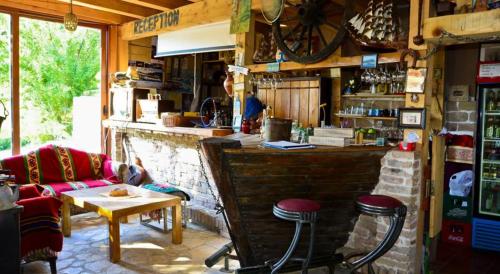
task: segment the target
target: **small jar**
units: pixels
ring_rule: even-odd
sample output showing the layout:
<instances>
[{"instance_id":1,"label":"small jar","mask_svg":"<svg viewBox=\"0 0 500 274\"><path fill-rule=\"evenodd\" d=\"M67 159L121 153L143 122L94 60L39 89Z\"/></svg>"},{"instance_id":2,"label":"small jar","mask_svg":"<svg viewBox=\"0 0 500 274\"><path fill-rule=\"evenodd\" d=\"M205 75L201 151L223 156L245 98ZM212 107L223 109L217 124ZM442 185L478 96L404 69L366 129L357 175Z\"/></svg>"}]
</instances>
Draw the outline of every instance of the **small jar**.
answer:
<instances>
[{"instance_id":1,"label":"small jar","mask_svg":"<svg viewBox=\"0 0 500 274\"><path fill-rule=\"evenodd\" d=\"M242 128L243 133L248 134L250 134L251 128L250 123L247 119L243 120L242 126L241 130Z\"/></svg>"}]
</instances>

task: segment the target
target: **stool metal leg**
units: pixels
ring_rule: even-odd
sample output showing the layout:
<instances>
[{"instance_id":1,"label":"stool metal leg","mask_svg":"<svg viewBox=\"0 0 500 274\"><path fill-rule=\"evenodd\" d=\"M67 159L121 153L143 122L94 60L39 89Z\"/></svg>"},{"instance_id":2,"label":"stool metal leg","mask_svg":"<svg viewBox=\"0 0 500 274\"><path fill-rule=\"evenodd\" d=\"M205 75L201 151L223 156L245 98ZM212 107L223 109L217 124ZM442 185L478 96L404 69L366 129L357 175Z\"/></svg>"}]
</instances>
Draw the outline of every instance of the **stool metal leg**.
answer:
<instances>
[{"instance_id":1,"label":"stool metal leg","mask_svg":"<svg viewBox=\"0 0 500 274\"><path fill-rule=\"evenodd\" d=\"M310 235L309 248L307 256L304 262L303 261L302 274L307 274L308 272L308 268L313 254L315 238L315 227L316 225L314 221L310 223Z\"/></svg>"},{"instance_id":2,"label":"stool metal leg","mask_svg":"<svg viewBox=\"0 0 500 274\"><path fill-rule=\"evenodd\" d=\"M274 274L278 272L281 268L290 258L294 252L299 242L303 224L300 222L296 222L296 228L294 236L292 241L288 249L283 257L277 262L272 266L272 269L271 274Z\"/></svg>"},{"instance_id":3,"label":"stool metal leg","mask_svg":"<svg viewBox=\"0 0 500 274\"><path fill-rule=\"evenodd\" d=\"M377 245L375 249L370 252L363 257L355 261L351 265L351 272L359 268L368 263L371 263L383 255L392 248L394 244L397 240L403 227L406 215L406 206L399 207L401 208L396 208L393 215L389 217L390 223L389 228L385 235L383 240Z\"/></svg>"}]
</instances>

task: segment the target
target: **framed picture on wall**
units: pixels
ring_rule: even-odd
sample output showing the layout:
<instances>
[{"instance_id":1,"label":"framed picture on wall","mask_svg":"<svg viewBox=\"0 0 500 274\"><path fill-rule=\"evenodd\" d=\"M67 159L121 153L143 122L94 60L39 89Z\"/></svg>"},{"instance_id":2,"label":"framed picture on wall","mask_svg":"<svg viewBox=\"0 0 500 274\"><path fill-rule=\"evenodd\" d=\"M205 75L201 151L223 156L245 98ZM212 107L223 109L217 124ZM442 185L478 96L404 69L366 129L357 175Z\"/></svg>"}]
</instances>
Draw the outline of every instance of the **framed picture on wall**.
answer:
<instances>
[{"instance_id":1,"label":"framed picture on wall","mask_svg":"<svg viewBox=\"0 0 500 274\"><path fill-rule=\"evenodd\" d=\"M376 54L372 54L364 55L362 57L361 64L361 68L364 69L372 69L377 68L378 58L378 54L374 53Z\"/></svg>"},{"instance_id":2,"label":"framed picture on wall","mask_svg":"<svg viewBox=\"0 0 500 274\"><path fill-rule=\"evenodd\" d=\"M400 108L399 111L399 127L402 128L425 129L426 115L426 113L425 108Z\"/></svg>"},{"instance_id":3,"label":"framed picture on wall","mask_svg":"<svg viewBox=\"0 0 500 274\"><path fill-rule=\"evenodd\" d=\"M407 70L406 88L406 92L409 93L417 93L421 94L424 93L425 88L425 84L427 69L425 68L410 69Z\"/></svg>"}]
</instances>

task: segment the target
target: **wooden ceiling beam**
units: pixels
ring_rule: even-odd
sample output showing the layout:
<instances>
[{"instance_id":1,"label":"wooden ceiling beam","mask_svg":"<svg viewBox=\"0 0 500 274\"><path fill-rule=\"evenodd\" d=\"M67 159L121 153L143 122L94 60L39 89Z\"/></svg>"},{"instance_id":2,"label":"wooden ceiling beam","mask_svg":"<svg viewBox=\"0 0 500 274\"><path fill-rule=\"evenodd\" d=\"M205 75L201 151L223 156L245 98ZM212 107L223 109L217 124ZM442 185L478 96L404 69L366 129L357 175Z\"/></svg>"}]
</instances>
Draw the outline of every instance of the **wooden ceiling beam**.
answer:
<instances>
[{"instance_id":1,"label":"wooden ceiling beam","mask_svg":"<svg viewBox=\"0 0 500 274\"><path fill-rule=\"evenodd\" d=\"M153 9L137 5L128 3L123 3L116 1L90 0L76 0L72 2L74 6L78 6L90 8L96 10L117 14L130 17L137 19L141 19L159 12L161 10ZM58 0L62 2L70 3L70 0Z\"/></svg>"},{"instance_id":2,"label":"wooden ceiling beam","mask_svg":"<svg viewBox=\"0 0 500 274\"><path fill-rule=\"evenodd\" d=\"M162 11L169 11L176 8L177 8L191 3L195 1L179 0L121 0L121 1L145 7Z\"/></svg>"},{"instance_id":3,"label":"wooden ceiling beam","mask_svg":"<svg viewBox=\"0 0 500 274\"><path fill-rule=\"evenodd\" d=\"M0 3L0 8L12 9L28 13L53 16L62 18L65 14L69 12L69 4L63 3L56 0L39 0L35 1L31 0L2 0ZM77 16L81 20L93 23L114 24L118 25L134 20L133 18L111 13L96 10L84 7L74 6L73 11Z\"/></svg>"}]
</instances>

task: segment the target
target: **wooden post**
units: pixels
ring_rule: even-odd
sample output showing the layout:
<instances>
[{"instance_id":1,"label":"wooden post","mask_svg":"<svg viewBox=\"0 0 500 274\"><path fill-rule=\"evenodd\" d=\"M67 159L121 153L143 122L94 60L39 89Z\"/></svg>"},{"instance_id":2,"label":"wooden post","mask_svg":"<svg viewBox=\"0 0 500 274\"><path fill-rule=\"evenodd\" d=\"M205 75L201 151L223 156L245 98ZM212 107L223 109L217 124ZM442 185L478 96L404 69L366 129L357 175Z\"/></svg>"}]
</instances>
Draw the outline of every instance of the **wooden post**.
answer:
<instances>
[{"instance_id":1,"label":"wooden post","mask_svg":"<svg viewBox=\"0 0 500 274\"><path fill-rule=\"evenodd\" d=\"M252 13L250 21L250 28L249 32L245 33L236 34L235 65L241 66L245 66L253 64L253 57L255 46L255 14ZM236 76L235 74L234 79L234 97L239 96L241 103L241 114L244 112L246 96L246 92L251 90L251 86L248 81L251 77L242 75Z\"/></svg>"},{"instance_id":2,"label":"wooden post","mask_svg":"<svg viewBox=\"0 0 500 274\"><path fill-rule=\"evenodd\" d=\"M12 137L12 154L16 155L20 154L21 143L20 138L20 68L19 29L19 15L16 11L11 14L11 32L12 36L11 75L11 105Z\"/></svg>"}]
</instances>

